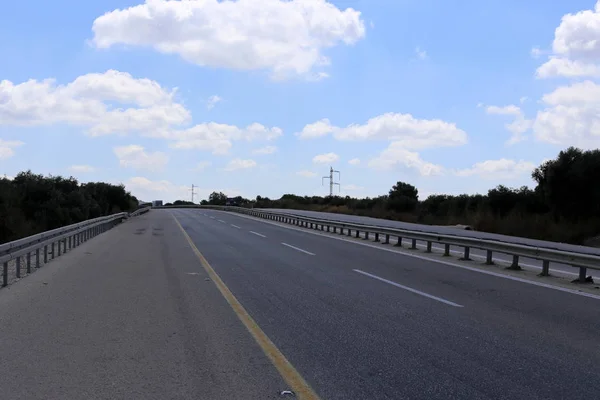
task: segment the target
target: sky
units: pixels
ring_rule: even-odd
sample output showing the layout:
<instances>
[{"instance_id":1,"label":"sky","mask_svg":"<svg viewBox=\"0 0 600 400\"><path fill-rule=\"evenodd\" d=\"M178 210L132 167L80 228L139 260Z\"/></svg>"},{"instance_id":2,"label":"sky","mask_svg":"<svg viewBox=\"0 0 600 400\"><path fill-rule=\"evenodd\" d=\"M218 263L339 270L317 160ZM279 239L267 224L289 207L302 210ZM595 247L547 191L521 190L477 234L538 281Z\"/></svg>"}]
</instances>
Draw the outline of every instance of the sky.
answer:
<instances>
[{"instance_id":1,"label":"sky","mask_svg":"<svg viewBox=\"0 0 600 400\"><path fill-rule=\"evenodd\" d=\"M33 0L3 4L0 16L0 174L10 177L29 169L35 173L77 177L80 182L99 181L122 184L141 201L191 199L193 184L197 201L218 190L230 196L279 198L282 194L329 195L328 177L330 167L340 171L336 194L359 197L385 195L398 180L417 186L421 200L432 194L484 193L500 184L511 187L536 186L530 177L533 169L571 145L590 150L600 145L600 4L592 1L490 0L435 1L431 0L245 0L129 1Z\"/></svg>"}]
</instances>

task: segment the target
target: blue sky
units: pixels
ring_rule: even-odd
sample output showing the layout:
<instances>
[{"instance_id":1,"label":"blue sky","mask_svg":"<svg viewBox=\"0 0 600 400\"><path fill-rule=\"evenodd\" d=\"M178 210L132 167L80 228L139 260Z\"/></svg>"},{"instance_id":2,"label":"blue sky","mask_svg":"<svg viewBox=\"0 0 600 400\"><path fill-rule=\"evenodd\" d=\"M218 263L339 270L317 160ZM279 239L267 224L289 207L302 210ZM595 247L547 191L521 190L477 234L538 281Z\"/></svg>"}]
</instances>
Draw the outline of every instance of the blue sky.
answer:
<instances>
[{"instance_id":1,"label":"blue sky","mask_svg":"<svg viewBox=\"0 0 600 400\"><path fill-rule=\"evenodd\" d=\"M276 198L285 193L326 195L329 188L320 181L331 166L341 171L341 195L372 196L386 193L399 179L416 185L422 198L433 193L480 193L501 183L510 186L532 185L531 169L570 145L597 149L600 136L600 43L600 16L593 1L474 1L448 2L424 0L320 0L158 1L56 1L7 2L0 16L0 173L10 176L28 168L37 173L76 176L79 180L121 183L143 200L189 198L192 183L203 198L214 190L250 197L261 195Z\"/></svg>"}]
</instances>

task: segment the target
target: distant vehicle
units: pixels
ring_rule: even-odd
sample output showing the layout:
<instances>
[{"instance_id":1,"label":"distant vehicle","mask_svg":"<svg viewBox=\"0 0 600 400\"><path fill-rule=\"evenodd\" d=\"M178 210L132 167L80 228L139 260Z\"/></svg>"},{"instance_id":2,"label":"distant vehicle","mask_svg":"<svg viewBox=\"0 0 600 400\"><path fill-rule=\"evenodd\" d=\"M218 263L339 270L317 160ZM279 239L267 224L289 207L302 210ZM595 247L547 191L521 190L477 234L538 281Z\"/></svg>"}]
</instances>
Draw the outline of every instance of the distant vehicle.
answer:
<instances>
[{"instance_id":1,"label":"distant vehicle","mask_svg":"<svg viewBox=\"0 0 600 400\"><path fill-rule=\"evenodd\" d=\"M163 206L163 201L161 200L156 200L152 201L152 207Z\"/></svg>"},{"instance_id":2,"label":"distant vehicle","mask_svg":"<svg viewBox=\"0 0 600 400\"><path fill-rule=\"evenodd\" d=\"M235 198L228 198L227 197L225 206L236 206L238 205Z\"/></svg>"}]
</instances>

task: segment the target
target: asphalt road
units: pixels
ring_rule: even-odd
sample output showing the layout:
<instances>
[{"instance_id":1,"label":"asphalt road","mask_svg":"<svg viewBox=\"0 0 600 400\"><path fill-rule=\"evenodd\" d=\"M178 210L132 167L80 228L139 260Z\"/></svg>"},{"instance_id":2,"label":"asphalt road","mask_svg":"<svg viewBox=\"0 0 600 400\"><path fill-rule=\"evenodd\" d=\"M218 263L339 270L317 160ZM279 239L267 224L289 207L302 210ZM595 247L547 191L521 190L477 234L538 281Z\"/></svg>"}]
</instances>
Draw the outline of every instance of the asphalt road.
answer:
<instances>
[{"instance_id":1,"label":"asphalt road","mask_svg":"<svg viewBox=\"0 0 600 400\"><path fill-rule=\"evenodd\" d=\"M579 252L589 254L600 255L600 249L590 247L545 241L481 232L461 230L456 228L432 226L351 215L301 210L281 209L264 209L262 210L307 217L325 219L336 221L344 221L351 223L380 226L400 229L404 229L480 238L547 248L553 248L565 251ZM569 265L552 263L550 273L555 273L570 276L575 280L579 275L579 269ZM542 272L542 261L523 257L519 262L522 267ZM511 254L494 253L494 261L511 264L512 260ZM481 260L487 259L485 251L477 249L472 249L470 257ZM595 281L600 281L600 271L594 270L588 270L587 275L592 276ZM462 254L463 248L451 246L451 252L458 255ZM421 241L417 247L424 248L427 244ZM443 251L443 246L438 245L438 250Z\"/></svg>"},{"instance_id":2,"label":"asphalt road","mask_svg":"<svg viewBox=\"0 0 600 400\"><path fill-rule=\"evenodd\" d=\"M322 399L595 399L600 391L599 297L592 298L531 285L283 227L239 215L209 210L153 210L92 240L0 292L1 388L3 399L257 399L280 398L278 392L290 386L244 326L209 275L175 221L174 216L211 267L276 348Z\"/></svg>"}]
</instances>

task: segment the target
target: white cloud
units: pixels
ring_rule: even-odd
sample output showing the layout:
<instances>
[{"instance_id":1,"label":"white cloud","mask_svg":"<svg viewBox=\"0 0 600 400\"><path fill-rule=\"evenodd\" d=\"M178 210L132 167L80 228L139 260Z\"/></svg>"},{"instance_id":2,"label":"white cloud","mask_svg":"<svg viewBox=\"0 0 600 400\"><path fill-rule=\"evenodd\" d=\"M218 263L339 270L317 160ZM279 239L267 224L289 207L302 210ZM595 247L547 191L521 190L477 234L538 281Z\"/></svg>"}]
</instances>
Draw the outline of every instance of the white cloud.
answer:
<instances>
[{"instance_id":1,"label":"white cloud","mask_svg":"<svg viewBox=\"0 0 600 400\"><path fill-rule=\"evenodd\" d=\"M477 163L470 168L455 171L455 175L462 177L478 176L480 178L488 180L507 179L512 179L529 174L536 168L536 165L530 162L524 161L518 161L506 159L505 158L497 160L489 160Z\"/></svg>"},{"instance_id":2,"label":"white cloud","mask_svg":"<svg viewBox=\"0 0 600 400\"><path fill-rule=\"evenodd\" d=\"M551 58L550 60L540 66L536 71L536 77L539 78L563 77L572 78L585 76L592 77L600 77L600 65L562 58Z\"/></svg>"},{"instance_id":3,"label":"white cloud","mask_svg":"<svg viewBox=\"0 0 600 400\"><path fill-rule=\"evenodd\" d=\"M307 125L298 136L306 138L322 136L331 132L335 139L343 141L378 140L389 140L400 143L407 149L419 149L462 145L467 143L467 134L453 123L437 120L419 120L408 114L387 113L370 119L363 125L353 124L343 128L331 126L328 120L322 120L314 124ZM311 134L305 132L313 132Z\"/></svg>"},{"instance_id":4,"label":"white cloud","mask_svg":"<svg viewBox=\"0 0 600 400\"><path fill-rule=\"evenodd\" d=\"M294 76L314 76L313 69L329 64L329 60L322 54L323 50L343 43L350 46L365 36L365 27L359 11L349 8L342 11L334 5L323 0L314 1L296 0L289 1L271 0L242 0L234 1L201 0L179 1L153 0L130 8L114 10L99 17L93 23L93 44L99 48L109 48L115 45L125 45L150 47L162 53L175 54L196 65L241 70L269 69L276 80Z\"/></svg>"},{"instance_id":5,"label":"white cloud","mask_svg":"<svg viewBox=\"0 0 600 400\"><path fill-rule=\"evenodd\" d=\"M238 141L243 140L248 141L264 140L268 141L273 140L283 135L282 130L277 127L269 128L257 123L252 124L243 129L236 126L211 122L196 125L188 129L168 132L161 136L173 141L171 147L177 149L196 149L210 151L214 154L222 155L227 154L232 145L232 141Z\"/></svg>"},{"instance_id":6,"label":"white cloud","mask_svg":"<svg viewBox=\"0 0 600 400\"><path fill-rule=\"evenodd\" d=\"M257 164L254 160L250 159L241 159L237 158L230 161L225 168L226 171L233 171L242 169L246 169L253 168L257 166Z\"/></svg>"},{"instance_id":7,"label":"white cloud","mask_svg":"<svg viewBox=\"0 0 600 400\"><path fill-rule=\"evenodd\" d=\"M581 76L600 77L600 40L600 2L597 2L593 10L585 10L573 14L569 13L562 17L560 25L556 28L554 40L552 44L552 54L547 62L538 68L535 75L540 78L561 77L571 78Z\"/></svg>"},{"instance_id":8,"label":"white cloud","mask_svg":"<svg viewBox=\"0 0 600 400\"><path fill-rule=\"evenodd\" d=\"M337 128L332 126L329 120L326 118L311 124L306 125L301 132L294 134L301 139L311 139L321 137L333 132Z\"/></svg>"},{"instance_id":9,"label":"white cloud","mask_svg":"<svg viewBox=\"0 0 600 400\"><path fill-rule=\"evenodd\" d=\"M427 52L424 50L420 49L420 47L416 47L415 49L415 53L416 53L418 58L421 60L423 60L427 58Z\"/></svg>"},{"instance_id":10,"label":"white cloud","mask_svg":"<svg viewBox=\"0 0 600 400\"><path fill-rule=\"evenodd\" d=\"M166 180L162 180L154 181L144 177L133 177L123 182L126 189L139 199L147 201L158 200L162 200L166 202L171 202L177 200L191 200L191 186L175 184ZM240 191L235 189L229 188L228 189L218 188L194 187L195 195L193 201L197 203L203 199L208 199L208 197L213 191L226 193L230 197L241 195Z\"/></svg>"},{"instance_id":11,"label":"white cloud","mask_svg":"<svg viewBox=\"0 0 600 400\"><path fill-rule=\"evenodd\" d=\"M501 107L497 106L488 106L485 111L489 114L504 115L520 115L521 111L519 107L514 105L510 105Z\"/></svg>"},{"instance_id":12,"label":"white cloud","mask_svg":"<svg viewBox=\"0 0 600 400\"><path fill-rule=\"evenodd\" d=\"M1 139L0 140L0 160L2 160L10 158L10 157L14 156L15 152L15 148L24 145L24 142L18 141L8 141Z\"/></svg>"},{"instance_id":13,"label":"white cloud","mask_svg":"<svg viewBox=\"0 0 600 400\"><path fill-rule=\"evenodd\" d=\"M347 162L351 165L355 165L355 166L360 164L361 160L357 158L354 158L350 160Z\"/></svg>"},{"instance_id":14,"label":"white cloud","mask_svg":"<svg viewBox=\"0 0 600 400\"><path fill-rule=\"evenodd\" d=\"M80 173L88 173L96 171L96 168L93 167L88 165L73 165L68 168L71 172Z\"/></svg>"},{"instance_id":15,"label":"white cloud","mask_svg":"<svg viewBox=\"0 0 600 400\"><path fill-rule=\"evenodd\" d=\"M215 105L223 100L222 98L216 95L213 95L212 97L211 95L207 101L207 107L209 110L213 108L214 108Z\"/></svg>"},{"instance_id":16,"label":"white cloud","mask_svg":"<svg viewBox=\"0 0 600 400\"><path fill-rule=\"evenodd\" d=\"M505 128L513 134L506 143L508 145L512 145L527 139L523 134L529 130L532 126L533 121L526 119L520 107L515 105L499 106L492 106L494 105L486 107L486 113L494 115L513 116L514 120L510 123L505 124ZM527 99L522 97L520 102L523 102Z\"/></svg>"},{"instance_id":17,"label":"white cloud","mask_svg":"<svg viewBox=\"0 0 600 400\"><path fill-rule=\"evenodd\" d=\"M339 160L339 156L333 152L329 152L331 153L328 153L317 155L312 159L313 163L321 164L326 163L333 163Z\"/></svg>"},{"instance_id":18,"label":"white cloud","mask_svg":"<svg viewBox=\"0 0 600 400\"><path fill-rule=\"evenodd\" d=\"M526 96L522 96L524 97L521 97L519 101L520 101L521 104L525 103L529 98Z\"/></svg>"},{"instance_id":19,"label":"white cloud","mask_svg":"<svg viewBox=\"0 0 600 400\"><path fill-rule=\"evenodd\" d=\"M116 147L112 150L119 160L120 166L153 171L162 170L168 162L169 158L165 153L157 152L148 153L142 146L136 145L124 146Z\"/></svg>"},{"instance_id":20,"label":"white cloud","mask_svg":"<svg viewBox=\"0 0 600 400\"><path fill-rule=\"evenodd\" d=\"M129 191L140 200L149 201L162 199L167 202L177 200L186 200L191 198L191 194L190 187L180 185L176 185L166 180L154 181L144 177L133 177L123 183L128 191Z\"/></svg>"},{"instance_id":21,"label":"white cloud","mask_svg":"<svg viewBox=\"0 0 600 400\"><path fill-rule=\"evenodd\" d=\"M317 175L315 172L306 170L301 170L303 171L298 171L296 174L303 177L307 178L311 178L316 176Z\"/></svg>"},{"instance_id":22,"label":"white cloud","mask_svg":"<svg viewBox=\"0 0 600 400\"><path fill-rule=\"evenodd\" d=\"M533 130L536 138L541 141L562 146L575 146L585 149L594 149L600 147L600 85L590 81L584 81L567 86L559 87L552 92L543 96L542 101L547 107L538 112L533 125Z\"/></svg>"},{"instance_id":23,"label":"white cloud","mask_svg":"<svg viewBox=\"0 0 600 400\"><path fill-rule=\"evenodd\" d=\"M267 155L275 153L277 151L277 147L275 146L265 146L265 147L257 149L255 149L251 152L254 154L261 155Z\"/></svg>"},{"instance_id":24,"label":"white cloud","mask_svg":"<svg viewBox=\"0 0 600 400\"><path fill-rule=\"evenodd\" d=\"M407 150L402 142L392 142L386 149L382 151L378 157L371 159L368 163L369 167L376 170L389 170L398 165L417 170L421 176L431 176L442 175L444 171L443 167L422 160L418 153Z\"/></svg>"},{"instance_id":25,"label":"white cloud","mask_svg":"<svg viewBox=\"0 0 600 400\"><path fill-rule=\"evenodd\" d=\"M66 85L57 85L54 79L47 79L42 81L32 80L18 84L6 80L0 81L0 125L35 126L65 123L87 128L90 135L94 136L115 133L138 132L142 133L166 130L189 121L191 115L183 106L174 101L175 91L168 91L152 80L133 78L130 74L113 70L109 70L103 73L92 73L81 76Z\"/></svg>"}]
</instances>

